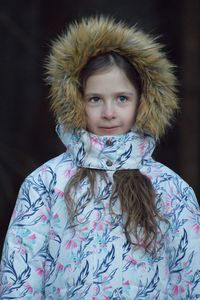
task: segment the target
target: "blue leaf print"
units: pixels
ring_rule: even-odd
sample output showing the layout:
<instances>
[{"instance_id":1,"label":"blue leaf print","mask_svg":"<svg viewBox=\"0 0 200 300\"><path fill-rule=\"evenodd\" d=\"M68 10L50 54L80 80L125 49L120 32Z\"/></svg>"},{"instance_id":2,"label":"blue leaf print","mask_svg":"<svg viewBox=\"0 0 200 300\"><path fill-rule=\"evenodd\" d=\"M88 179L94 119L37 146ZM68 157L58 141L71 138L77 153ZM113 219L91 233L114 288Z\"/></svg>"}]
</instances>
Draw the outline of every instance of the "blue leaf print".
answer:
<instances>
[{"instance_id":1,"label":"blue leaf print","mask_svg":"<svg viewBox=\"0 0 200 300\"><path fill-rule=\"evenodd\" d=\"M78 251L77 250L76 259L78 259L80 261L84 261L82 260L93 253L91 251L87 251L86 249L89 244L90 244L93 239L93 230L90 230L88 234L85 238L86 242L84 244L82 243L81 242L80 247Z\"/></svg>"},{"instance_id":2,"label":"blue leaf print","mask_svg":"<svg viewBox=\"0 0 200 300\"><path fill-rule=\"evenodd\" d=\"M129 267L131 264L131 262L127 262L124 266L122 270L122 272L123 272L127 271Z\"/></svg>"},{"instance_id":3,"label":"blue leaf print","mask_svg":"<svg viewBox=\"0 0 200 300\"><path fill-rule=\"evenodd\" d=\"M147 146L143 155L143 157L145 157L150 153L152 153L155 147L155 142L152 138L151 141L152 142L147 143L146 146Z\"/></svg>"},{"instance_id":4,"label":"blue leaf print","mask_svg":"<svg viewBox=\"0 0 200 300\"><path fill-rule=\"evenodd\" d=\"M102 244L106 244L110 243L115 240L120 238L118 237L120 236L113 236L115 235L111 236L112 229L113 230L117 227L119 223L118 222L116 226L116 224L111 224L113 225L112 227L108 229L108 228L105 229L102 236L100 237L100 241L98 241Z\"/></svg>"},{"instance_id":5,"label":"blue leaf print","mask_svg":"<svg viewBox=\"0 0 200 300\"><path fill-rule=\"evenodd\" d=\"M44 184L41 180L40 176L38 176L38 179L39 183L38 183L30 177L24 183L20 191L19 197L20 201L17 202L16 209L16 215L12 222L11 222L10 226L17 226L21 227L26 226L30 226L34 225L40 221L41 217L41 216L34 217L35 213L44 205L42 194L43 196L46 192L46 187L45 189ZM55 183L54 179L52 179L50 184L54 185ZM32 194L34 190L35 192L34 198Z\"/></svg>"},{"instance_id":6,"label":"blue leaf print","mask_svg":"<svg viewBox=\"0 0 200 300\"><path fill-rule=\"evenodd\" d=\"M71 163L72 157L71 153L69 152L64 152L63 155L63 157L62 157L60 162L58 162L58 166L59 165L63 163L67 163L65 162L69 163L67 162Z\"/></svg>"},{"instance_id":7,"label":"blue leaf print","mask_svg":"<svg viewBox=\"0 0 200 300\"><path fill-rule=\"evenodd\" d=\"M199 210L199 205L197 200L196 202L196 196L194 194L193 190L189 187L188 187L184 189L184 191L186 203L188 202L190 204L188 205L194 207L198 212ZM200 216L200 213L197 214Z\"/></svg>"},{"instance_id":8,"label":"blue leaf print","mask_svg":"<svg viewBox=\"0 0 200 300\"><path fill-rule=\"evenodd\" d=\"M109 281L113 279L115 274L118 269L119 268L117 268L113 270L108 276L106 280L107 281ZM105 283L105 280L104 281Z\"/></svg>"},{"instance_id":9,"label":"blue leaf print","mask_svg":"<svg viewBox=\"0 0 200 300\"><path fill-rule=\"evenodd\" d=\"M93 239L93 230L90 230L86 238L86 240L84 244L83 251L84 251L86 247L90 244Z\"/></svg>"},{"instance_id":10,"label":"blue leaf print","mask_svg":"<svg viewBox=\"0 0 200 300\"><path fill-rule=\"evenodd\" d=\"M89 198L89 190L88 188L87 192L82 195L79 200L76 206L76 207L78 214L76 215L80 215L84 210L88 203L90 202L91 198L90 196Z\"/></svg>"},{"instance_id":11,"label":"blue leaf print","mask_svg":"<svg viewBox=\"0 0 200 300\"><path fill-rule=\"evenodd\" d=\"M104 240L106 240L106 244L109 243L113 242L114 240L119 239L119 236L113 236L108 238L106 235L106 239Z\"/></svg>"},{"instance_id":12,"label":"blue leaf print","mask_svg":"<svg viewBox=\"0 0 200 300\"><path fill-rule=\"evenodd\" d=\"M188 260L187 261L187 266L190 266L192 262L194 254L194 251L192 251L192 252L189 256Z\"/></svg>"},{"instance_id":13,"label":"blue leaf print","mask_svg":"<svg viewBox=\"0 0 200 300\"><path fill-rule=\"evenodd\" d=\"M139 296L140 297L147 297L148 295L149 294L155 290L157 286L160 279L158 273L159 273L158 266L156 267L156 271L151 281L150 282L149 284L147 279L147 281L145 285L143 286L142 282L140 281L137 294L135 298L133 299L137 300Z\"/></svg>"},{"instance_id":14,"label":"blue leaf print","mask_svg":"<svg viewBox=\"0 0 200 300\"><path fill-rule=\"evenodd\" d=\"M0 299L5 300L7 300L16 299L16 298L15 294L14 296L9 295L11 294L12 294L12 293L11 289L6 289L6 290L1 293L0 294L1 299L0 297ZM29 288L25 288L22 292L19 292L17 288L18 295L17 293L17 299L21 299L21 298L25 297L26 293L27 295L28 289Z\"/></svg>"},{"instance_id":15,"label":"blue leaf print","mask_svg":"<svg viewBox=\"0 0 200 300\"><path fill-rule=\"evenodd\" d=\"M80 300L84 299L81 297L85 297L87 295L90 288L92 284L88 284L90 285L87 285L85 289L82 291L81 290L81 295L79 296L81 296Z\"/></svg>"},{"instance_id":16,"label":"blue leaf print","mask_svg":"<svg viewBox=\"0 0 200 300\"><path fill-rule=\"evenodd\" d=\"M157 178L154 183L156 187L157 185L158 189L161 185L161 183L163 183L171 181L173 178L174 180L173 176L166 173L164 173L164 174Z\"/></svg>"},{"instance_id":17,"label":"blue leaf print","mask_svg":"<svg viewBox=\"0 0 200 300\"><path fill-rule=\"evenodd\" d=\"M117 146L116 140L111 140L112 145L110 146L111 145L107 145L107 140L104 141L105 145L105 146L100 153L102 156L102 154L107 155L111 153L113 153L117 151L118 147L117 148L118 144Z\"/></svg>"},{"instance_id":18,"label":"blue leaf print","mask_svg":"<svg viewBox=\"0 0 200 300\"><path fill-rule=\"evenodd\" d=\"M13 251L9 258L7 248L8 250L8 245L6 245L5 249L4 260L3 258L4 271L12 276L12 286L8 287L9 286L5 285L5 290L4 288L1 292L1 296L4 296L4 299L17 299L14 297L9 297L5 295L7 295L20 288L21 288L26 281L30 276L31 268L27 265L28 258L26 253L25 256L21 256L25 264L25 266L23 270L20 274L17 274L16 270L14 265L15 251ZM27 290L22 291L22 295L25 295L28 290L26 289Z\"/></svg>"},{"instance_id":19,"label":"blue leaf print","mask_svg":"<svg viewBox=\"0 0 200 300\"><path fill-rule=\"evenodd\" d=\"M56 183L56 173L49 167L48 166L45 170L45 173L50 175L50 177L48 181L48 186L44 184L43 180L42 179L41 174L38 174L37 181L36 180L33 176L29 176L26 181L33 187L33 189L42 195L47 193L48 194L52 194L54 190L54 187Z\"/></svg>"},{"instance_id":20,"label":"blue leaf print","mask_svg":"<svg viewBox=\"0 0 200 300\"><path fill-rule=\"evenodd\" d=\"M160 290L154 297L153 299L156 300L161 299L159 298L160 294Z\"/></svg>"},{"instance_id":21,"label":"blue leaf print","mask_svg":"<svg viewBox=\"0 0 200 300\"><path fill-rule=\"evenodd\" d=\"M118 288L116 288L113 292L111 296L111 299L113 300L117 300L121 299L122 293L122 287Z\"/></svg>"},{"instance_id":22,"label":"blue leaf print","mask_svg":"<svg viewBox=\"0 0 200 300\"><path fill-rule=\"evenodd\" d=\"M112 263L113 259L114 261L115 255L115 250L114 245L112 245L112 249L108 253L101 264L99 266L99 260L98 263L97 268L94 273L94 278L98 278L101 274L106 272Z\"/></svg>"},{"instance_id":23,"label":"blue leaf print","mask_svg":"<svg viewBox=\"0 0 200 300\"><path fill-rule=\"evenodd\" d=\"M181 266L178 267L180 261L182 260L185 255L186 251L186 250L188 243L187 233L185 229L184 228L184 232L179 244L177 251L175 253L171 263L169 267L169 269L171 273L180 272L183 268L183 266L179 267ZM176 269L177 266L178 268Z\"/></svg>"},{"instance_id":24,"label":"blue leaf print","mask_svg":"<svg viewBox=\"0 0 200 300\"><path fill-rule=\"evenodd\" d=\"M114 277L115 274L117 270L117 268L113 270L110 274L106 276L106 280L101 276L94 281L95 284L100 284L105 283L111 281Z\"/></svg>"},{"instance_id":25,"label":"blue leaf print","mask_svg":"<svg viewBox=\"0 0 200 300\"><path fill-rule=\"evenodd\" d=\"M191 292L192 294L194 290L198 283L200 283L200 270L197 270L194 275L192 281L192 285Z\"/></svg>"},{"instance_id":26,"label":"blue leaf print","mask_svg":"<svg viewBox=\"0 0 200 300\"><path fill-rule=\"evenodd\" d=\"M14 259L15 251L12 252L9 258L8 251L8 243L6 243L4 251L3 263L5 272L9 273L14 275L14 277L17 277L17 274L13 266L14 262Z\"/></svg>"},{"instance_id":27,"label":"blue leaf print","mask_svg":"<svg viewBox=\"0 0 200 300\"><path fill-rule=\"evenodd\" d=\"M39 221L41 220L41 216L39 216L32 220L29 220L31 216L33 216L39 209L43 204L43 203L42 199L37 199L34 203L33 202L25 212L21 213L18 214L10 225L10 227L12 226L16 226L20 227L29 226L35 225Z\"/></svg>"},{"instance_id":28,"label":"blue leaf print","mask_svg":"<svg viewBox=\"0 0 200 300\"><path fill-rule=\"evenodd\" d=\"M22 273L18 276L16 281L15 282L15 288L18 288L22 286L26 281L29 277L30 275L31 269L27 264L27 266Z\"/></svg>"},{"instance_id":29,"label":"blue leaf print","mask_svg":"<svg viewBox=\"0 0 200 300\"><path fill-rule=\"evenodd\" d=\"M89 265L88 261L86 261L86 265L85 266L82 270L76 282L76 286L82 285L83 286L85 282L87 275L88 277L89 271Z\"/></svg>"},{"instance_id":30,"label":"blue leaf print","mask_svg":"<svg viewBox=\"0 0 200 300\"><path fill-rule=\"evenodd\" d=\"M39 249L40 250L36 252L32 258L32 259L36 258L37 259L39 257L45 258L47 260L53 260L53 258L50 253L49 251L48 244L48 240L44 240L46 241L44 242L42 247Z\"/></svg>"},{"instance_id":31,"label":"blue leaf print","mask_svg":"<svg viewBox=\"0 0 200 300\"><path fill-rule=\"evenodd\" d=\"M123 249L124 253L123 251L123 257L122 255L123 260L124 260L127 254L131 249L131 246L129 242L127 240L126 243L123 244Z\"/></svg>"},{"instance_id":32,"label":"blue leaf print","mask_svg":"<svg viewBox=\"0 0 200 300\"><path fill-rule=\"evenodd\" d=\"M98 201L98 202L101 201L108 199L108 198L110 195L112 191L112 183L110 182L102 189L104 190L100 189L99 188L99 192L100 192L98 196L97 195Z\"/></svg>"},{"instance_id":33,"label":"blue leaf print","mask_svg":"<svg viewBox=\"0 0 200 300\"><path fill-rule=\"evenodd\" d=\"M75 284L75 288L74 286L72 287L67 295L67 296L66 300L67 299L74 297L77 291L81 289L85 284L86 279L89 273L89 264L87 260L86 263L79 276Z\"/></svg>"},{"instance_id":34,"label":"blue leaf print","mask_svg":"<svg viewBox=\"0 0 200 300\"><path fill-rule=\"evenodd\" d=\"M128 150L121 155L117 160L116 163L120 165L116 168L118 169L125 163L130 156L132 151L132 144L131 144Z\"/></svg>"},{"instance_id":35,"label":"blue leaf print","mask_svg":"<svg viewBox=\"0 0 200 300\"><path fill-rule=\"evenodd\" d=\"M82 145L78 151L77 155L76 160L78 166L82 165L82 163L86 153L84 147L84 145Z\"/></svg>"},{"instance_id":36,"label":"blue leaf print","mask_svg":"<svg viewBox=\"0 0 200 300\"><path fill-rule=\"evenodd\" d=\"M56 279L59 272L59 268L58 267L56 271L56 267L57 261L59 255L59 251L57 252L56 257L52 257L50 253L49 254L49 250L47 256L46 260L46 264L47 262L49 266L45 281L46 281L45 286L47 287L52 285Z\"/></svg>"}]
</instances>

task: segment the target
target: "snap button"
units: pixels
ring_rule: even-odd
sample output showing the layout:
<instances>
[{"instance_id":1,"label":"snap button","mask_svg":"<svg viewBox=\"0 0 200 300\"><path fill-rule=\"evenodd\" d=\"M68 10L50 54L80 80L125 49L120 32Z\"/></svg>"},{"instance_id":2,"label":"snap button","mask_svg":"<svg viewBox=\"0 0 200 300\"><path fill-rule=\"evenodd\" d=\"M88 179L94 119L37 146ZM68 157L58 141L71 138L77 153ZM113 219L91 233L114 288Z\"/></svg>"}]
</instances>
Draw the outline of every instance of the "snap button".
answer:
<instances>
[{"instance_id":1,"label":"snap button","mask_svg":"<svg viewBox=\"0 0 200 300\"><path fill-rule=\"evenodd\" d=\"M112 144L113 144L111 140L107 140L106 143L107 146L112 146Z\"/></svg>"},{"instance_id":2,"label":"snap button","mask_svg":"<svg viewBox=\"0 0 200 300\"><path fill-rule=\"evenodd\" d=\"M109 167L113 165L113 162L111 160L107 160L106 163L107 166Z\"/></svg>"}]
</instances>

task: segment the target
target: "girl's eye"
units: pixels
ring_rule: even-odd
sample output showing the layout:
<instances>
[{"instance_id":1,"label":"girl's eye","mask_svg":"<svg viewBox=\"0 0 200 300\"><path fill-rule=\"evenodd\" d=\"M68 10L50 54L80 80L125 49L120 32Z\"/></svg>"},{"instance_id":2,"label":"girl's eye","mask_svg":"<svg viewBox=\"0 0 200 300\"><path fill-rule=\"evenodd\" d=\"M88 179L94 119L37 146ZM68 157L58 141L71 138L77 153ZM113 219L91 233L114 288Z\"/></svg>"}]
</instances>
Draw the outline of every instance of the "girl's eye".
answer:
<instances>
[{"instance_id":1,"label":"girl's eye","mask_svg":"<svg viewBox=\"0 0 200 300\"><path fill-rule=\"evenodd\" d=\"M96 96L92 97L89 99L89 102L95 103L99 102L100 98Z\"/></svg>"},{"instance_id":2,"label":"girl's eye","mask_svg":"<svg viewBox=\"0 0 200 300\"><path fill-rule=\"evenodd\" d=\"M127 97L122 95L120 96L119 97L119 101L122 102L126 102L127 101Z\"/></svg>"}]
</instances>

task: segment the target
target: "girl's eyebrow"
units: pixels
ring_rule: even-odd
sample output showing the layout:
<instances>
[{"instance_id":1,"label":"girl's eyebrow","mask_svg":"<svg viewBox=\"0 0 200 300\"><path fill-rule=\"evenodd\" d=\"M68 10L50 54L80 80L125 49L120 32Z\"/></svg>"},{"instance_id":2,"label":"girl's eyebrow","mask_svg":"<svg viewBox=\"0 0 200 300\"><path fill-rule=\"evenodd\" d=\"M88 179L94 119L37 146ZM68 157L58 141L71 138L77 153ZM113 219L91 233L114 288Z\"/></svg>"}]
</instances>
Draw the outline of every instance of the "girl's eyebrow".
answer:
<instances>
[{"instance_id":1,"label":"girl's eyebrow","mask_svg":"<svg viewBox=\"0 0 200 300\"><path fill-rule=\"evenodd\" d=\"M91 92L83 95L88 96L101 96L103 94L97 93L93 92L95 93L93 93Z\"/></svg>"},{"instance_id":2,"label":"girl's eyebrow","mask_svg":"<svg viewBox=\"0 0 200 300\"><path fill-rule=\"evenodd\" d=\"M115 93L116 95L123 94L132 96L136 94L135 93L126 91L120 91Z\"/></svg>"},{"instance_id":3,"label":"girl's eyebrow","mask_svg":"<svg viewBox=\"0 0 200 300\"><path fill-rule=\"evenodd\" d=\"M124 95L125 94L126 95L133 96L136 94L132 92L123 91L119 91L112 94L117 95ZM102 94L94 92L95 93L91 92L84 95L87 96L102 96Z\"/></svg>"}]
</instances>

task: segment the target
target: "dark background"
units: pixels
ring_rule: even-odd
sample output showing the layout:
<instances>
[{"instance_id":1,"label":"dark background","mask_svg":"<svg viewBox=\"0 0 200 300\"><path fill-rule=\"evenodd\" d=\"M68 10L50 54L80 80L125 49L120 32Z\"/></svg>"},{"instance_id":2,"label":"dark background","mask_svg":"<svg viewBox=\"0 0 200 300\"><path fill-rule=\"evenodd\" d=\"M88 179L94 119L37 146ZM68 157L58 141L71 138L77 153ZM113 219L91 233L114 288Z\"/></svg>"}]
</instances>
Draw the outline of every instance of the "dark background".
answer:
<instances>
[{"instance_id":1,"label":"dark background","mask_svg":"<svg viewBox=\"0 0 200 300\"><path fill-rule=\"evenodd\" d=\"M200 166L199 159L199 150L200 86L199 82L200 76L200 40L199 36L200 30L200 0L170 0L166 1L158 0L84 0L64 1L36 0L32 1L24 0L0 0L0 250L12 211L15 203L18 190L24 178L33 170L47 160L61 153L64 149L57 138L54 130L55 124L52 116L48 109L48 89L44 80L44 62L49 50L50 41L63 31L67 23L76 18L101 13L114 16L118 19L122 19L133 25L137 23L138 27L149 33L160 37L159 41L165 44L165 50L168 56L177 67L176 72L180 82L179 93L181 112L177 117L173 127L160 142L155 153L156 159L167 165L183 177L194 189L198 197L200 196L199 175Z\"/></svg>"}]
</instances>

